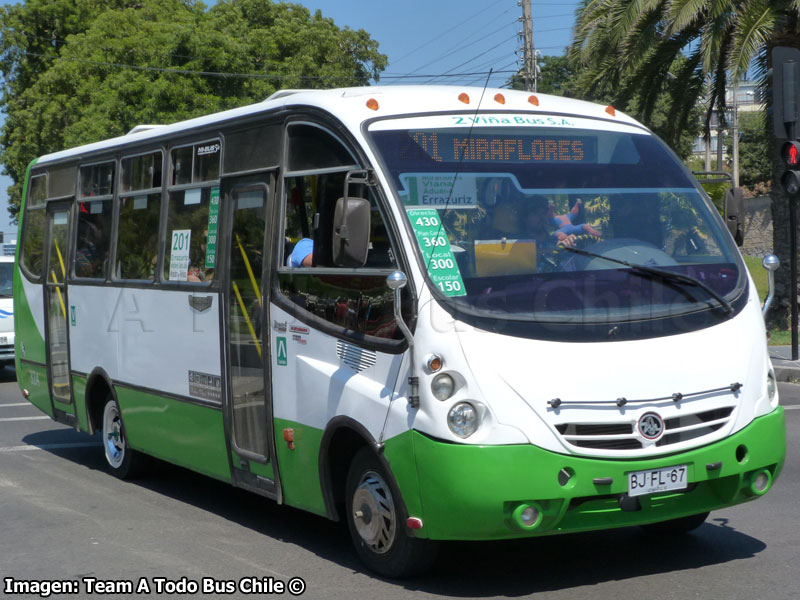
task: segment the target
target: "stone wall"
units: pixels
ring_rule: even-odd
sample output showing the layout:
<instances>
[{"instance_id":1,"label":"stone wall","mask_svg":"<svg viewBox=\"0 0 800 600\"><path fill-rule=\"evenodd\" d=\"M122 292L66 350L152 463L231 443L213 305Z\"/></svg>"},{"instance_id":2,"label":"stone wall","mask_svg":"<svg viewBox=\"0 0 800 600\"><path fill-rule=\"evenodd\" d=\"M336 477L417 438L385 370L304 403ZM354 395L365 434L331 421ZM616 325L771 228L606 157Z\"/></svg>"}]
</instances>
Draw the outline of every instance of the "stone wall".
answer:
<instances>
[{"instance_id":1,"label":"stone wall","mask_svg":"<svg viewBox=\"0 0 800 600\"><path fill-rule=\"evenodd\" d=\"M771 203L772 199L769 195L744 199L745 216L744 225L744 244L740 249L743 254L757 257L761 257L773 251L773 233Z\"/></svg>"}]
</instances>

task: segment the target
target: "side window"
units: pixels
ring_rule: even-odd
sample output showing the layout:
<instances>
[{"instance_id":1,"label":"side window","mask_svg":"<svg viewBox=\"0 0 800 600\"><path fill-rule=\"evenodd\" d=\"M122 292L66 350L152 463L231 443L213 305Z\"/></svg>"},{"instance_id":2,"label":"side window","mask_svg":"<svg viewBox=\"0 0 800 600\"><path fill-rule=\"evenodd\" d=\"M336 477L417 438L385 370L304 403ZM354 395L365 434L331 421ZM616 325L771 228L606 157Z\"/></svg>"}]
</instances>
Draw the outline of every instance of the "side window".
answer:
<instances>
[{"instance_id":1,"label":"side window","mask_svg":"<svg viewBox=\"0 0 800 600\"><path fill-rule=\"evenodd\" d=\"M330 246L334 212L337 200L343 196L346 172L290 177L285 178L285 243L283 264L288 267L335 267L332 261ZM391 269L396 265L395 256L391 248L387 230L373 190L365 187L352 186L350 190L351 196L368 198L370 202L370 241L365 268L378 269Z\"/></svg>"},{"instance_id":2,"label":"side window","mask_svg":"<svg viewBox=\"0 0 800 600\"><path fill-rule=\"evenodd\" d=\"M120 178L118 241L114 277L118 279L137 280L154 280L157 264L159 223L161 210L162 152L153 152L146 154L122 159Z\"/></svg>"},{"instance_id":3,"label":"side window","mask_svg":"<svg viewBox=\"0 0 800 600\"><path fill-rule=\"evenodd\" d=\"M393 293L385 286L386 275L396 268L396 255L392 249L387 229L373 190L364 186L350 185L349 196L370 199L370 242L366 262L362 267L352 268L335 267L332 257L333 224L337 200L343 197L347 172L358 167L356 161L340 141L323 129L306 125L295 125L288 128L289 168L284 180L284 247L279 274L280 290L288 300L316 317L353 332L378 338L391 339L400 337L393 315ZM295 176L291 171L303 171Z\"/></svg>"},{"instance_id":4,"label":"side window","mask_svg":"<svg viewBox=\"0 0 800 600\"><path fill-rule=\"evenodd\" d=\"M44 263L44 248L45 212L44 207L36 210L30 209L26 209L24 220L24 242L21 254L21 262L23 270L30 279L38 279L41 277Z\"/></svg>"},{"instance_id":5,"label":"side window","mask_svg":"<svg viewBox=\"0 0 800 600\"><path fill-rule=\"evenodd\" d=\"M80 167L80 184L78 204L77 234L74 271L76 277L100 279L105 277L109 256L112 219L114 184L114 161Z\"/></svg>"},{"instance_id":6,"label":"side window","mask_svg":"<svg viewBox=\"0 0 800 600\"><path fill-rule=\"evenodd\" d=\"M37 279L41 278L44 261L44 237L45 217L44 204L47 194L47 174L31 176L28 186L23 226L23 243L20 258L22 270L29 279Z\"/></svg>"},{"instance_id":7,"label":"side window","mask_svg":"<svg viewBox=\"0 0 800 600\"><path fill-rule=\"evenodd\" d=\"M171 189L168 195L166 248L164 262L164 278L169 281L204 282L213 280L216 268L218 221L220 210L220 198L218 180L220 169L221 144L217 139L171 150L171 173L170 177Z\"/></svg>"}]
</instances>

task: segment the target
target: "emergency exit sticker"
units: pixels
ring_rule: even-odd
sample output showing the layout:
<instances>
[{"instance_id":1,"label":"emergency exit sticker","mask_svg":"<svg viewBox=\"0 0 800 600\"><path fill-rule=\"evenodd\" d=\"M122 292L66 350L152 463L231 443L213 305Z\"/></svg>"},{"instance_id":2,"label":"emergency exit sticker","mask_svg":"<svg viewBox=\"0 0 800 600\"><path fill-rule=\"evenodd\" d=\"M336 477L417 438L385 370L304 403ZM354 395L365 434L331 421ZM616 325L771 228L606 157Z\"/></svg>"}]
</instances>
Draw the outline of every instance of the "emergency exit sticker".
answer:
<instances>
[{"instance_id":1,"label":"emergency exit sticker","mask_svg":"<svg viewBox=\"0 0 800 600\"><path fill-rule=\"evenodd\" d=\"M282 336L276 336L276 351L277 365L282 366L288 366L288 357L287 338Z\"/></svg>"},{"instance_id":2,"label":"emergency exit sticker","mask_svg":"<svg viewBox=\"0 0 800 600\"><path fill-rule=\"evenodd\" d=\"M436 209L408 209L407 213L413 228L431 279L436 286L447 296L466 296L466 290L450 244Z\"/></svg>"}]
</instances>

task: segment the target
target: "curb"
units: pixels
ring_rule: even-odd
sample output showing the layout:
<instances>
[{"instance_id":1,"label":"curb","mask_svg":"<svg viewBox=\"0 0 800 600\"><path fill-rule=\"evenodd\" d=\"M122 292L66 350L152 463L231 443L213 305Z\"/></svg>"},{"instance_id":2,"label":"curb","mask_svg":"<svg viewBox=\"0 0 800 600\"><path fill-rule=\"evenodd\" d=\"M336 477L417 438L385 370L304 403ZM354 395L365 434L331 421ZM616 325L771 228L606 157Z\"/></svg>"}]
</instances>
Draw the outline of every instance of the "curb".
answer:
<instances>
[{"instance_id":1,"label":"curb","mask_svg":"<svg viewBox=\"0 0 800 600\"><path fill-rule=\"evenodd\" d=\"M800 382L800 366L794 366L778 365L773 363L773 367L775 376L777 382Z\"/></svg>"}]
</instances>

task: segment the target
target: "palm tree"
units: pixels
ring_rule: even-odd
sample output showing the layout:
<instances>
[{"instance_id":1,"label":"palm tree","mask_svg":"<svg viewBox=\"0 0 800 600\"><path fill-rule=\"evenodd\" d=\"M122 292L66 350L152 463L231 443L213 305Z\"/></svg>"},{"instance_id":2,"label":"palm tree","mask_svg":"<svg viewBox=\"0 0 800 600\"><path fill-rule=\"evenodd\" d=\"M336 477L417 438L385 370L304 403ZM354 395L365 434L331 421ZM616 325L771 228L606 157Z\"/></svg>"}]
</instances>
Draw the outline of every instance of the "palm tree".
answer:
<instances>
[{"instance_id":1,"label":"palm tree","mask_svg":"<svg viewBox=\"0 0 800 600\"><path fill-rule=\"evenodd\" d=\"M770 86L771 50L777 46L800 47L800 0L582 0L578 7L573 43L569 52L571 59L581 66L578 87L582 95L612 97L616 106L624 109L634 97L638 97L636 115L648 122L657 101L666 89L670 104L666 141L672 144L687 125L693 108L704 103L706 139L710 137L711 112L717 110L724 123L725 91L728 86L742 79L753 64L766 92ZM788 218L788 201L779 185L773 185L774 251L788 263L789 241ZM783 325L788 305L788 268L778 271L778 299L783 308L778 318ZM773 172L778 174L782 166L774 143Z\"/></svg>"}]
</instances>

